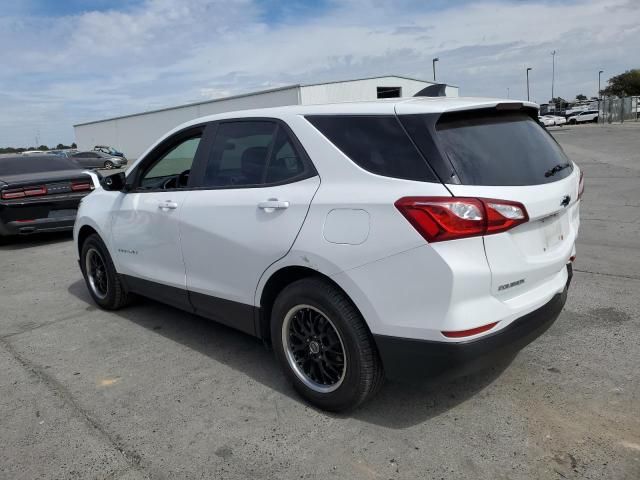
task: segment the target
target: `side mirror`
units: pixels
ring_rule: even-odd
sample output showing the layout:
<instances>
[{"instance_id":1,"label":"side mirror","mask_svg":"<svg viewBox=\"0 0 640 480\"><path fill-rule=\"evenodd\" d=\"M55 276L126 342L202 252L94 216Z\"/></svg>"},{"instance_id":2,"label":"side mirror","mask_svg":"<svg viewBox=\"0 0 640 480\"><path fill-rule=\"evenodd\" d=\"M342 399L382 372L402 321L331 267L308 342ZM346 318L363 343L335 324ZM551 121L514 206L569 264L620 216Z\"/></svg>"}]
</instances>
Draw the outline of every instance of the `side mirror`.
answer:
<instances>
[{"instance_id":1,"label":"side mirror","mask_svg":"<svg viewBox=\"0 0 640 480\"><path fill-rule=\"evenodd\" d=\"M126 177L124 171L101 178L101 185L104 190L111 191L124 191L126 184Z\"/></svg>"}]
</instances>

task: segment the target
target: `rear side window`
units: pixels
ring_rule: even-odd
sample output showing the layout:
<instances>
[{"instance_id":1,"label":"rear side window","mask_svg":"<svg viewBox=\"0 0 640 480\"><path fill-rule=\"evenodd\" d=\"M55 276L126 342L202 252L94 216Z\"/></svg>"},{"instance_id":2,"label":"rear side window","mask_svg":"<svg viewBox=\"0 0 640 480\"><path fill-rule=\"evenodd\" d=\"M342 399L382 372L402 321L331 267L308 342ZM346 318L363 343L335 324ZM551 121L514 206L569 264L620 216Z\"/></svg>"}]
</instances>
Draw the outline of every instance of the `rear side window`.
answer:
<instances>
[{"instance_id":1,"label":"rear side window","mask_svg":"<svg viewBox=\"0 0 640 480\"><path fill-rule=\"evenodd\" d=\"M311 174L303 161L286 130L273 121L239 121L221 123L218 127L211 155L208 161L203 183L204 187L236 187L269 185L300 180Z\"/></svg>"},{"instance_id":2,"label":"rear side window","mask_svg":"<svg viewBox=\"0 0 640 480\"><path fill-rule=\"evenodd\" d=\"M475 114L463 113L443 115L436 124L437 142L455 170L461 183L468 185L505 186L520 186L544 184L559 180L571 174L573 168L571 163L557 143L535 120L523 113L493 113L481 111ZM428 134L425 127L424 134Z\"/></svg>"},{"instance_id":3,"label":"rear side window","mask_svg":"<svg viewBox=\"0 0 640 480\"><path fill-rule=\"evenodd\" d=\"M437 179L426 162L414 146L395 116L359 116L337 115L335 116L306 116L307 120L341 151L355 163L362 168L372 173L384 176L402 179L435 182Z\"/></svg>"}]
</instances>

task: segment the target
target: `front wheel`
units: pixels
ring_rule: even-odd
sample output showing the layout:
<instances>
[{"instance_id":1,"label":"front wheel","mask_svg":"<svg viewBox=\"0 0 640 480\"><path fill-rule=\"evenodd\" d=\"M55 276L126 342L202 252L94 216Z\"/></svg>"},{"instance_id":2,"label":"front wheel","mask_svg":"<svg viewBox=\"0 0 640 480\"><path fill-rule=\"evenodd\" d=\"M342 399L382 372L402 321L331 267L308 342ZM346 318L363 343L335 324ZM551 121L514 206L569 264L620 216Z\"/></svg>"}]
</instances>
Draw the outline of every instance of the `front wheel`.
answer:
<instances>
[{"instance_id":1,"label":"front wheel","mask_svg":"<svg viewBox=\"0 0 640 480\"><path fill-rule=\"evenodd\" d=\"M301 396L320 408L332 411L339 411L354 408L373 396L383 383L383 369L372 337L360 313L343 292L330 283L318 278L306 278L293 283L284 289L277 298L274 304L271 317L271 336L276 356L287 377Z\"/></svg>"},{"instance_id":2,"label":"front wheel","mask_svg":"<svg viewBox=\"0 0 640 480\"><path fill-rule=\"evenodd\" d=\"M106 247L100 237L96 234L91 234L82 245L80 263L81 269L90 294L96 304L105 309L110 310L116 310L128 304L130 300L130 296L126 291L118 276L111 258Z\"/></svg>"},{"instance_id":3,"label":"front wheel","mask_svg":"<svg viewBox=\"0 0 640 480\"><path fill-rule=\"evenodd\" d=\"M104 167L106 169L113 169L114 167L114 163L112 161L108 160L106 162L105 160Z\"/></svg>"}]
</instances>

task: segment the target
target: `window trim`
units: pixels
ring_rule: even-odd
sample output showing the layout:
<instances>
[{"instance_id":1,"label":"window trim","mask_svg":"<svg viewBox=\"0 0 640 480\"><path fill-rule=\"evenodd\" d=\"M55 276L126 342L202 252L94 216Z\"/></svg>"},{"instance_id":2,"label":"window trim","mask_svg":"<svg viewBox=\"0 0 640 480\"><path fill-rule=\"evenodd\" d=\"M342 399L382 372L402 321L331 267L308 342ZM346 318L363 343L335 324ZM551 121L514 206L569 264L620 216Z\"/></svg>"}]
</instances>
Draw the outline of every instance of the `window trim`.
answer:
<instances>
[{"instance_id":1,"label":"window trim","mask_svg":"<svg viewBox=\"0 0 640 480\"><path fill-rule=\"evenodd\" d=\"M159 192L182 191L191 190L192 177L190 173L189 178L188 186L169 189L157 188L148 189L139 187L143 175L152 168L168 153L174 148L185 141L200 136L200 141L196 150L191 170L193 172L199 158L203 154L206 130L206 124L199 124L197 125L188 127L180 131L175 133L156 146L134 169L127 177L129 187L127 189L127 193L148 193Z\"/></svg>"},{"instance_id":2,"label":"window trim","mask_svg":"<svg viewBox=\"0 0 640 480\"><path fill-rule=\"evenodd\" d=\"M192 173L190 176L190 181L189 190L233 190L255 188L266 188L296 183L319 175L311 159L302 144L288 124L283 119L272 117L241 117L239 118L227 118L210 122L203 136L208 135L207 152L198 159L199 163L196 168L192 168ZM218 131L218 127L225 123L239 123L242 122L269 122L277 124L274 134L275 139L280 129L283 129L293 144L293 148L301 160L304 166L304 172L283 181L266 183L266 171L271 160L272 148L271 143L269 155L263 177L265 182L260 184L242 185L209 186L204 184L206 170Z\"/></svg>"}]
</instances>

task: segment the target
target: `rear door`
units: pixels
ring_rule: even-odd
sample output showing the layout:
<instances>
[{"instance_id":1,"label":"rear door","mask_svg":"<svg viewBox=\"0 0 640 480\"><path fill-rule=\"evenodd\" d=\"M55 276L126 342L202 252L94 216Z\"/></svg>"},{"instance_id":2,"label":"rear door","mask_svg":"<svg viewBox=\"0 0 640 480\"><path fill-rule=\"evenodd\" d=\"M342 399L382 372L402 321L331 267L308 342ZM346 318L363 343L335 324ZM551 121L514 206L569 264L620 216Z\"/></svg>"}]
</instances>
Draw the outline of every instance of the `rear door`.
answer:
<instances>
[{"instance_id":1,"label":"rear door","mask_svg":"<svg viewBox=\"0 0 640 480\"><path fill-rule=\"evenodd\" d=\"M212 125L215 137L211 151L194 178L197 188L190 193L181 212L181 229L180 234L187 275L187 285L191 301L197 312L250 333L254 333L253 306L255 290L261 275L274 262L286 255L298 234L320 181L311 163L292 133L284 123L268 119L226 121Z\"/></svg>"},{"instance_id":2,"label":"rear door","mask_svg":"<svg viewBox=\"0 0 640 480\"><path fill-rule=\"evenodd\" d=\"M485 251L492 274L492 293L502 299L510 299L525 293L544 290L550 283L562 285L566 278L566 265L574 251L574 245L579 225L578 202L579 171L566 156L552 137L532 118L524 112L501 112L491 108L473 111L459 112L437 116L411 116L404 119L413 138L429 130L434 141L427 158L440 158L438 168L446 186L454 196L487 198L520 202L525 206L530 220L506 232L484 236Z\"/></svg>"}]
</instances>

